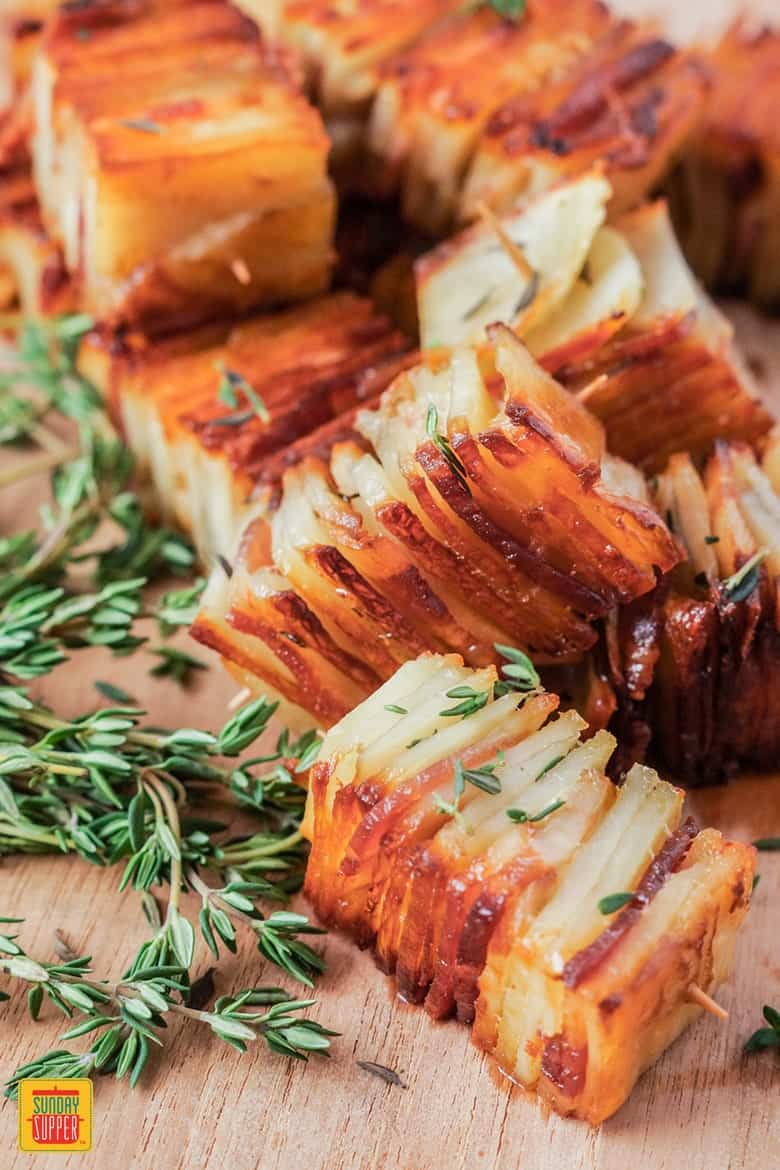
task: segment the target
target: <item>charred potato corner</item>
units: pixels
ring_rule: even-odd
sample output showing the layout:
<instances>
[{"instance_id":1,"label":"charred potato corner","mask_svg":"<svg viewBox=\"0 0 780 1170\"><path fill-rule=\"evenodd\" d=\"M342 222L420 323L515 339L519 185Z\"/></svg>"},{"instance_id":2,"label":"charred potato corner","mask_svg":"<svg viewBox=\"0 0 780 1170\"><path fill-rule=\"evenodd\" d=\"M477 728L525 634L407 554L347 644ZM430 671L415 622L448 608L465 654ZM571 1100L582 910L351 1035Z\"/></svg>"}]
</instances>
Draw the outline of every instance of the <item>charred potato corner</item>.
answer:
<instances>
[{"instance_id":1,"label":"charred potato corner","mask_svg":"<svg viewBox=\"0 0 780 1170\"><path fill-rule=\"evenodd\" d=\"M64 4L3 2L0 8L0 306L11 374L0 373L0 444L42 444L35 465L54 485L42 535L0 533L0 852L74 852L99 865L125 864L122 886L170 899L153 935L116 985L92 977L86 958L37 963L0 925L0 972L33 982L31 1014L47 999L97 1034L83 1058L58 1050L12 1075L10 1096L30 1077L68 1078L104 1070L137 1082L168 1012L199 1021L239 1050L260 1036L277 1056L323 1053L336 1033L305 1015L314 1002L268 985L189 1009L195 928L184 895L201 896L200 936L217 957L247 925L263 958L308 987L325 962L301 937L332 927L371 951L402 997L439 1020L456 1017L504 1074L558 1114L598 1126L620 1109L644 1071L702 1014L725 1015L714 997L733 971L757 875L755 846L697 823L686 790L780 769L780 428L718 294L745 294L767 309L780 304L780 28L733 25L717 45L676 45L655 25L615 14L600 0L193 0L73 0ZM223 731L146 729L131 694L102 683L109 710L60 721L28 684L89 645L123 656L139 650L138 617L211 650L241 689ZM246 835L216 838L200 797L207 782L260 822ZM780 1047L780 1013L769 1008L748 1050ZM162 648L160 674L188 681L189 652ZM186 578L157 602L144 600L151 578L173 570ZM280 905L301 888L315 920L293 911ZM122 530L118 546L89 544L104 525ZM64 417L75 448L46 422L52 410Z\"/></svg>"}]
</instances>

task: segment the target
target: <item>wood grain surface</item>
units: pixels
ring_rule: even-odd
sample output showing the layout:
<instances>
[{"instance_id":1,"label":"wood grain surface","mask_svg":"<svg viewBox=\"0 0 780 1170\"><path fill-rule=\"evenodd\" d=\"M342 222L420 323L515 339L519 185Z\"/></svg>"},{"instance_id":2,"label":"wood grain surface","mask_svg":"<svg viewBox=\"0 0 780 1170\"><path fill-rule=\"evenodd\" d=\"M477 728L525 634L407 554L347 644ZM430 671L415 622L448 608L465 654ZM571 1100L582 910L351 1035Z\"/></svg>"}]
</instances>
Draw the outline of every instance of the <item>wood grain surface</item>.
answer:
<instances>
[{"instance_id":1,"label":"wood grain surface","mask_svg":"<svg viewBox=\"0 0 780 1170\"><path fill-rule=\"evenodd\" d=\"M329 970L318 985L318 1017L341 1032L331 1057L301 1065L274 1056L258 1045L243 1057L206 1032L173 1022L165 1054L151 1057L149 1074L134 1093L108 1078L96 1082L93 1151L82 1156L17 1153L17 1109L7 1100L0 1107L0 1170L57 1166L116 1170L378 1170L493 1170L777 1170L780 1166L779 1062L773 1052L747 1058L740 1052L745 1039L759 1025L762 1003L780 1004L780 853L759 855L760 884L739 944L735 977L717 996L731 1014L724 1025L709 1017L700 1019L642 1079L626 1106L599 1130L543 1114L536 1102L495 1074L488 1060L471 1045L467 1030L454 1023L434 1024L423 1011L400 1003L369 957L335 934L323 940ZM0 913L26 915L20 941L35 956L54 958L54 931L59 928L76 951L93 954L96 972L115 977L149 932L135 894L117 894L118 872L98 870L79 860L11 858L0 864ZM216 664L187 695L146 676L148 661L108 662L99 652L85 651L34 689L65 713L99 705L94 678L112 679L139 697L158 724L219 726L233 688ZM688 799L697 818L743 840L780 833L780 776L742 777L729 786L700 791ZM26 1018L22 996L1 1007L0 1078L55 1043L65 1023L46 1008L37 1024ZM730 307L742 345L780 414L780 324L769 325L742 306ZM218 994L267 978L256 952L248 946L219 963ZM28 487L0 494L0 531L6 533L32 514L36 502ZM662 0L678 16L685 6L689 19L733 11L731 0L688 0L687 6ZM362 1058L398 1069L406 1088L389 1086L356 1066ZM624 0L619 7L657 11L659 1ZM199 972L210 964L204 947L196 960Z\"/></svg>"}]
</instances>

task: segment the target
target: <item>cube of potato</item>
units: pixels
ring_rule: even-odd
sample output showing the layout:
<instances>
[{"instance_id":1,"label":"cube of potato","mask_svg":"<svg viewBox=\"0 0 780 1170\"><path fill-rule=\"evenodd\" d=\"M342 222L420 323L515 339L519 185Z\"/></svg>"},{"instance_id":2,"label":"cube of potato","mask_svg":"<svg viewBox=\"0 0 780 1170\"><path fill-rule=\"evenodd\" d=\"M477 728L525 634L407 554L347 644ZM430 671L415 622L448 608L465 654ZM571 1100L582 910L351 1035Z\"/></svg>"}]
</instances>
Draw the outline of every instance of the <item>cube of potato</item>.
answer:
<instances>
[{"instance_id":1,"label":"cube of potato","mask_svg":"<svg viewBox=\"0 0 780 1170\"><path fill-rule=\"evenodd\" d=\"M776 116L780 94L780 33L778 29L737 20L707 61L713 73L712 91L698 127L667 186L675 225L685 252L697 275L710 287L723 292L748 294L758 305L776 309L780 304L780 137Z\"/></svg>"},{"instance_id":2,"label":"cube of potato","mask_svg":"<svg viewBox=\"0 0 780 1170\"><path fill-rule=\"evenodd\" d=\"M225 4L161 4L153 0L128 8L107 2L60 11L47 28L32 80L36 122L33 149L35 178L46 227L64 249L66 264L78 276L83 307L103 320L141 324L150 332L161 332L209 317L231 315L255 305L306 298L326 286L331 264L334 200L326 169L328 142L319 117L299 91L293 67L259 42L252 26Z\"/></svg>"},{"instance_id":3,"label":"cube of potato","mask_svg":"<svg viewBox=\"0 0 780 1170\"><path fill-rule=\"evenodd\" d=\"M121 345L113 335L97 332L85 340L80 353L81 370L105 393L143 472L151 477L162 512L192 533L203 560L209 565L217 554L231 554L254 484L266 475L266 464L274 455L292 463L289 444L377 394L407 359L408 343L366 300L344 291L282 312L251 318L229 329L218 323L153 343L130 337Z\"/></svg>"},{"instance_id":4,"label":"cube of potato","mask_svg":"<svg viewBox=\"0 0 780 1170\"><path fill-rule=\"evenodd\" d=\"M374 409L362 409L350 424L357 433L332 446L313 436L298 443L280 476L257 503L267 538L262 560L239 553L250 581L271 565L290 585L308 623L295 630L297 650L283 647L308 685L297 699L321 719L325 707L339 708L333 664L371 691L403 662L425 650L460 652L471 668L497 662L496 644L524 646L539 663L573 663L598 640L596 620L656 587L657 578L680 560L679 547L651 506L642 474L606 454L601 424L536 364L511 331L496 325L484 347L433 353L395 378ZM242 624L252 604L244 593L229 610L229 621ZM269 622L264 618L265 640L270 645ZM351 660L360 646L360 668Z\"/></svg>"},{"instance_id":5,"label":"cube of potato","mask_svg":"<svg viewBox=\"0 0 780 1170\"><path fill-rule=\"evenodd\" d=\"M663 622L659 638L660 657L648 699L656 711L654 748L661 759L688 783L722 779L739 767L773 768L780 752L780 637L776 619L780 589L780 497L747 444L720 442L700 475L687 455L675 455L658 479L657 497L687 549L690 569L678 568L670 579L671 588L663 606Z\"/></svg>"},{"instance_id":6,"label":"cube of potato","mask_svg":"<svg viewBox=\"0 0 780 1170\"><path fill-rule=\"evenodd\" d=\"M754 381L733 341L733 328L699 286L687 266L673 232L665 202L649 203L617 219L614 225L640 262L644 285L642 301L626 327L581 367L558 372L560 377L604 423L609 449L649 471L658 471L675 451L686 450L696 457L710 452L717 438L755 442L769 431L774 421L759 398Z\"/></svg>"},{"instance_id":7,"label":"cube of potato","mask_svg":"<svg viewBox=\"0 0 780 1170\"><path fill-rule=\"evenodd\" d=\"M543 367L557 375L604 423L609 451L651 470L657 470L672 452L687 449L695 455L706 454L717 437L756 441L773 423L758 397L751 376L733 347L731 327L695 281L682 256L663 202L647 204L602 227L611 189L599 168L574 179L569 179L497 219L491 214L416 261L416 275L421 338L424 347L481 342L490 323L502 320L518 334Z\"/></svg>"},{"instance_id":8,"label":"cube of potato","mask_svg":"<svg viewBox=\"0 0 780 1170\"><path fill-rule=\"evenodd\" d=\"M300 54L305 69L307 89L322 112L332 145L330 166L341 187L362 189L372 184L366 172L370 164L365 147L366 125L373 99L381 83L385 65L442 20L462 6L462 0L352 0L345 4L335 4L330 0L237 0L237 7L258 24L267 40L291 47Z\"/></svg>"},{"instance_id":9,"label":"cube of potato","mask_svg":"<svg viewBox=\"0 0 780 1170\"><path fill-rule=\"evenodd\" d=\"M361 945L374 944L380 965L397 976L399 993L441 1018L455 1011L513 1079L543 1096L558 1111L599 1123L622 1105L638 1077L700 1012L695 989L710 991L728 976L733 963L736 932L750 903L755 850L681 820L682 794L648 768L633 768L619 789L603 773L616 741L604 731L580 743L584 722L573 710L550 720L558 699L545 693L495 695L496 670L469 671L457 655L426 655L405 664L374 694L329 731L310 773L305 830L312 842L305 889L322 919L349 931ZM478 709L454 711L446 705L465 693L485 698Z\"/></svg>"},{"instance_id":10,"label":"cube of potato","mask_svg":"<svg viewBox=\"0 0 780 1170\"><path fill-rule=\"evenodd\" d=\"M588 52L614 21L605 6L594 0L549 0L528 4L520 20L508 20L488 5L474 7L429 32L420 42L388 63L372 110L368 145L376 161L371 169L386 190L400 184L403 210L409 221L431 233L442 233L457 219L463 182L482 131L502 102L542 89Z\"/></svg>"},{"instance_id":11,"label":"cube of potato","mask_svg":"<svg viewBox=\"0 0 780 1170\"><path fill-rule=\"evenodd\" d=\"M633 207L656 186L676 160L702 110L709 76L701 58L682 51L631 21L614 21L586 54L579 57L568 70L527 97L512 97L497 108L485 127L464 182L459 212L462 219L473 219L481 200L498 209L509 209L518 197L529 197L591 167L599 159L613 188L612 215Z\"/></svg>"}]
</instances>

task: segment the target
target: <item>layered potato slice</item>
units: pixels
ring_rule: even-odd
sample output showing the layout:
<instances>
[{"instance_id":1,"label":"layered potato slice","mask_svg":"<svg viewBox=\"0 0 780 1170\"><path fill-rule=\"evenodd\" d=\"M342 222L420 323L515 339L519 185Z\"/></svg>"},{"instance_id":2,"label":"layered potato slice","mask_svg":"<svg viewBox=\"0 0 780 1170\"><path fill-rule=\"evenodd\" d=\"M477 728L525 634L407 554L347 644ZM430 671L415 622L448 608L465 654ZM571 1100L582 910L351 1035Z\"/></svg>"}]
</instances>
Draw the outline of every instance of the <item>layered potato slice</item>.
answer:
<instances>
[{"instance_id":1,"label":"layered potato slice","mask_svg":"<svg viewBox=\"0 0 780 1170\"><path fill-rule=\"evenodd\" d=\"M290 444L350 409L376 396L409 359L407 341L364 299L347 292L330 295L282 312L248 319L228 330L217 323L152 343L131 336L120 344L114 336L96 331L83 343L80 368L104 393L143 472L151 478L163 513L192 534L203 560L209 565L217 554L231 553L254 484L262 479L274 455L291 462Z\"/></svg>"},{"instance_id":2,"label":"layered potato slice","mask_svg":"<svg viewBox=\"0 0 780 1170\"><path fill-rule=\"evenodd\" d=\"M718 779L733 773L739 766L773 768L780 757L780 496L751 449L744 444L720 442L700 474L685 455L674 457L658 481L657 498L688 550L689 571L675 570L663 609L659 664L650 700L655 728L654 750L675 773L690 782L698 777Z\"/></svg>"},{"instance_id":3,"label":"layered potato slice","mask_svg":"<svg viewBox=\"0 0 780 1170\"><path fill-rule=\"evenodd\" d=\"M265 562L266 542L262 524L256 520L243 532L240 553L229 576L222 567L212 573L191 633L198 641L216 651L240 685L256 696L269 695L282 703L286 725L302 730L311 726L312 714L322 726L335 722L365 698L377 681L363 667L364 686L351 677L359 674L360 664L335 646L288 582ZM303 636L315 641L322 655L308 649ZM303 707L297 700L302 694L307 697ZM321 657L326 661L328 669L322 670ZM310 665L314 656L319 669ZM245 565L250 564L254 571L250 574Z\"/></svg>"},{"instance_id":4,"label":"layered potato slice","mask_svg":"<svg viewBox=\"0 0 780 1170\"><path fill-rule=\"evenodd\" d=\"M5 0L0 6L0 174L4 183L8 172L22 166L29 166L29 137L32 127L32 112L29 89L32 62L39 46L45 21L57 6L57 0Z\"/></svg>"},{"instance_id":5,"label":"layered potato slice","mask_svg":"<svg viewBox=\"0 0 780 1170\"><path fill-rule=\"evenodd\" d=\"M698 276L709 286L728 292L747 292L761 307L780 307L780 139L777 111L780 100L780 30L739 21L730 29L710 59L715 81L700 123L667 185L676 227L687 256Z\"/></svg>"},{"instance_id":6,"label":"layered potato slice","mask_svg":"<svg viewBox=\"0 0 780 1170\"><path fill-rule=\"evenodd\" d=\"M769 429L773 421L759 401L751 378L733 347L731 326L697 285L680 251L663 202L647 204L604 225L611 187L600 168L564 182L498 219L491 214L419 259L415 267L422 346L479 342L492 321L500 320L511 326L538 360L582 400L604 424L611 452L650 470L657 470L675 450L687 449L696 455L706 453L718 437L755 441Z\"/></svg>"},{"instance_id":7,"label":"layered potato slice","mask_svg":"<svg viewBox=\"0 0 780 1170\"><path fill-rule=\"evenodd\" d=\"M699 117L707 89L707 71L698 56L682 51L631 21L614 21L588 53L573 63L563 76L529 94L514 96L496 108L486 124L463 185L459 209L461 219L472 219L481 200L500 210L511 207L518 196L529 197L564 178L588 169L597 160L603 160L613 188L611 211L614 215L634 206L660 181L677 157Z\"/></svg>"},{"instance_id":8,"label":"layered potato slice","mask_svg":"<svg viewBox=\"0 0 780 1170\"><path fill-rule=\"evenodd\" d=\"M400 185L403 213L414 225L435 234L444 232L457 218L462 185L481 132L494 112L507 99L535 91L551 83L588 52L613 22L606 8L596 0L529 0L519 20L506 19L488 4L474 7L433 30L414 47L385 64L383 80L372 108L367 145L376 162L368 169L382 188L391 190Z\"/></svg>"},{"instance_id":9,"label":"layered potato slice","mask_svg":"<svg viewBox=\"0 0 780 1170\"><path fill-rule=\"evenodd\" d=\"M604 423L610 449L649 471L657 471L675 451L686 450L696 458L709 453L716 438L755 442L768 432L774 421L759 399L753 379L734 344L732 326L694 280L677 243L665 203L658 200L620 218L615 225L639 260L644 279L644 297L628 326L579 370L561 371L559 376Z\"/></svg>"},{"instance_id":10,"label":"layered potato slice","mask_svg":"<svg viewBox=\"0 0 780 1170\"><path fill-rule=\"evenodd\" d=\"M298 447L300 457L255 501L255 532L262 535L263 554L240 547L229 591L228 623L264 640L267 650L286 661L304 687L290 696L319 718L344 702L343 672L366 694L423 650L459 652L472 668L496 662L496 643L524 647L538 662L574 662L597 641L596 621L616 607L654 589L658 578L679 560L681 549L649 504L642 476L605 453L600 423L536 364L511 331L497 325L485 346L435 354L399 375L372 410L362 409L351 423L358 435L335 443L327 454L315 435ZM295 597L295 625L280 626L264 584L271 567Z\"/></svg>"},{"instance_id":11,"label":"layered potato slice","mask_svg":"<svg viewBox=\"0 0 780 1170\"><path fill-rule=\"evenodd\" d=\"M371 103L380 84L382 64L417 40L428 28L463 6L462 0L336 0L237 0L237 7L258 24L264 36L271 42L280 42L296 50L302 56L308 89L322 111L333 146L331 164L341 179L353 184L359 183L358 169L364 160L363 144L365 127Z\"/></svg>"},{"instance_id":12,"label":"layered potato slice","mask_svg":"<svg viewBox=\"0 0 780 1170\"><path fill-rule=\"evenodd\" d=\"M676 453L654 482L654 501L686 550L686 560L674 568L657 589L607 618L602 642L585 675L582 669L572 671L580 708L592 712L595 726L609 726L621 742L617 773L633 760L647 756L690 785L721 781L742 768L773 769L780 757L780 496L776 468L777 436L772 435L760 460L746 444L719 441L710 459L699 467L687 453ZM606 692L600 707L595 701L599 692Z\"/></svg>"},{"instance_id":13,"label":"layered potato slice","mask_svg":"<svg viewBox=\"0 0 780 1170\"><path fill-rule=\"evenodd\" d=\"M640 262L623 235L604 225L611 186L598 167L578 177L561 183L498 219L490 216L439 245L415 263L421 345L428 347L480 342L488 326L497 320L511 326L538 360L551 371L580 364L624 326L636 312L643 298L644 278Z\"/></svg>"},{"instance_id":14,"label":"layered potato slice","mask_svg":"<svg viewBox=\"0 0 780 1170\"><path fill-rule=\"evenodd\" d=\"M682 794L647 768L635 767L618 790L604 774L616 741L605 731L582 743L585 723L574 711L556 715L558 699L539 690L498 695L496 669L468 670L458 655L426 655L406 663L372 696L330 729L311 772L304 830L312 844L304 889L323 921L349 931L361 945L373 945L382 968L396 975L399 993L440 1018L455 1013L512 1078L546 1097L557 1111L598 1123L621 1106L639 1075L701 1011L691 997L691 985L709 992L731 972L736 930L749 904L755 850L681 821ZM603 901L622 892L622 909Z\"/></svg>"},{"instance_id":15,"label":"layered potato slice","mask_svg":"<svg viewBox=\"0 0 780 1170\"><path fill-rule=\"evenodd\" d=\"M142 325L149 332L159 332L214 316L229 316L253 306L305 298L325 288L331 265L334 198L326 167L329 143L319 116L300 92L297 72L283 54L260 44L254 26L225 3L203 0L195 4L103 0L90 6L64 6L48 25L32 77L36 128L32 144L35 178L46 227L63 248L68 269L79 275L82 306L101 319Z\"/></svg>"},{"instance_id":16,"label":"layered potato slice","mask_svg":"<svg viewBox=\"0 0 780 1170\"><path fill-rule=\"evenodd\" d=\"M49 238L41 221L35 192L28 168L22 167L2 177L0 181L0 265L2 298L6 307L17 306L25 317L51 316L66 312L76 307L75 290L65 267L61 251Z\"/></svg>"}]
</instances>

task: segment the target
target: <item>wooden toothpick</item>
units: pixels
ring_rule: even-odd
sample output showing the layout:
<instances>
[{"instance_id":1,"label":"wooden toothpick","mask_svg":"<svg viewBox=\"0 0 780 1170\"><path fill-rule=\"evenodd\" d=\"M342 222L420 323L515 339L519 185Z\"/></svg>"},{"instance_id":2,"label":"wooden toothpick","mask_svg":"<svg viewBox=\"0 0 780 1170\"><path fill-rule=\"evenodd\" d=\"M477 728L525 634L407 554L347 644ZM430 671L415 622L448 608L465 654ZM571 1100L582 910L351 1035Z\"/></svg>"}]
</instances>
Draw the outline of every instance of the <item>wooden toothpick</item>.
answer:
<instances>
[{"instance_id":1,"label":"wooden toothpick","mask_svg":"<svg viewBox=\"0 0 780 1170\"><path fill-rule=\"evenodd\" d=\"M688 990L688 998L717 1018L723 1021L727 1020L729 1013L705 992L696 983L691 983Z\"/></svg>"}]
</instances>

